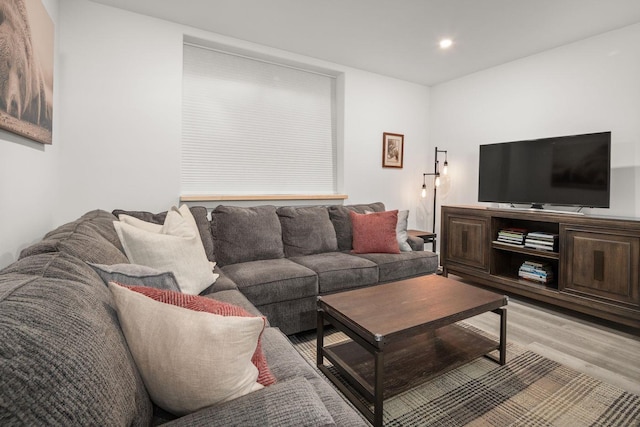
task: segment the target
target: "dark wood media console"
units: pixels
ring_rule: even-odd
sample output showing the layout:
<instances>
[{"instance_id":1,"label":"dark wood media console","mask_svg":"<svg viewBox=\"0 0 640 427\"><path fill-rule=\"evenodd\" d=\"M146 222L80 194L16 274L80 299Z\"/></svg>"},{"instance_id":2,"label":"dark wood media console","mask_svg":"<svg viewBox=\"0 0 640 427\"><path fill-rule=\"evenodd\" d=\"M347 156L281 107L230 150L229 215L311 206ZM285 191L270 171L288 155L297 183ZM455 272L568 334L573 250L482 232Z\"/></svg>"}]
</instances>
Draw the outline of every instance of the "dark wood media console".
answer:
<instances>
[{"instance_id":1,"label":"dark wood media console","mask_svg":"<svg viewBox=\"0 0 640 427\"><path fill-rule=\"evenodd\" d=\"M609 217L531 211L468 206L442 206L441 229L441 262L445 276L449 273L474 280L480 284L527 297L640 329L640 220ZM521 228L531 232L540 231L559 235L557 251L548 251L510 245L497 242L498 232L507 228ZM548 283L539 283L518 277L518 270L525 261L530 261L547 264L553 272L553 279Z\"/></svg>"}]
</instances>

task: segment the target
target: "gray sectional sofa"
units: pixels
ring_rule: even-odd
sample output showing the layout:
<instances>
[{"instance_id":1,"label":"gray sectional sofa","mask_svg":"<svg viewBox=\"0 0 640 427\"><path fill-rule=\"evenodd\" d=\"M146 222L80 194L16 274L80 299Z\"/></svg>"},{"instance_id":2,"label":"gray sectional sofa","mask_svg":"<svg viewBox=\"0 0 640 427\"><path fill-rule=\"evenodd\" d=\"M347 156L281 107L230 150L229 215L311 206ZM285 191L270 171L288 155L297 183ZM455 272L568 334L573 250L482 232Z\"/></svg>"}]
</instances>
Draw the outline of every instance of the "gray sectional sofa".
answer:
<instances>
[{"instance_id":1,"label":"gray sectional sofa","mask_svg":"<svg viewBox=\"0 0 640 427\"><path fill-rule=\"evenodd\" d=\"M191 207L208 258L217 262L216 270L221 276L201 295L237 305L256 315L265 314L270 324L263 333L262 344L270 370L277 380L275 384L236 399L177 418L157 407L151 402L119 324L113 299L109 289L88 263L112 265L128 262L113 225L114 214L99 210L93 211L48 233L43 240L23 250L18 261L0 271L0 425L150 425L168 422L172 425L335 425L346 426L367 425L362 418L294 349L285 335L315 327L316 295L434 272L437 266L436 255L421 250L396 254L349 254L350 230L347 211L385 210L382 204L356 206L302 207L277 208L273 207L237 208L221 206L213 210L210 221L204 207ZM129 212L151 222L162 222L163 214ZM411 246L422 250L421 240L411 240Z\"/></svg>"}]
</instances>

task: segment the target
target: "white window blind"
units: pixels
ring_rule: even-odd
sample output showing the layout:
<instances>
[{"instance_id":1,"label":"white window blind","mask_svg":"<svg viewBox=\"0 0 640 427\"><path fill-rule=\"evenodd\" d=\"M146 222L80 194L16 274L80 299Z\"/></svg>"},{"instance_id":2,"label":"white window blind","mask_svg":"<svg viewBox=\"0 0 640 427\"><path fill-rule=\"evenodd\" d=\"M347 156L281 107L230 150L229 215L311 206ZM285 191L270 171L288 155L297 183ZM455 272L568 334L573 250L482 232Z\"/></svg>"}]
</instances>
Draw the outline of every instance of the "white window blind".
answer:
<instances>
[{"instance_id":1,"label":"white window blind","mask_svg":"<svg viewBox=\"0 0 640 427\"><path fill-rule=\"evenodd\" d=\"M181 192L183 196L209 194L333 194L337 193L336 174L335 78L325 75L192 45L184 44L182 157L181 166Z\"/></svg>"}]
</instances>

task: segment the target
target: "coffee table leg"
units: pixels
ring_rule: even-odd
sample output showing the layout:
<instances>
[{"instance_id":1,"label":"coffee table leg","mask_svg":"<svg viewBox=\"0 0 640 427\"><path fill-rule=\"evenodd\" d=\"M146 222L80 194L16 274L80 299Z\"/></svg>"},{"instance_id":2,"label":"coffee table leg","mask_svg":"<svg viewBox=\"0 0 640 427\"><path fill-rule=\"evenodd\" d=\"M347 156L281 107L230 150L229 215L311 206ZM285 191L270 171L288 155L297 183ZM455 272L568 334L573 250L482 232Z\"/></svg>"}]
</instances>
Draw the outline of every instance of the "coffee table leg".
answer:
<instances>
[{"instance_id":1,"label":"coffee table leg","mask_svg":"<svg viewBox=\"0 0 640 427\"><path fill-rule=\"evenodd\" d=\"M374 406L374 421L373 425L376 427L381 427L383 424L383 405L384 383L384 364L383 351L378 349L375 353L375 371Z\"/></svg>"},{"instance_id":2,"label":"coffee table leg","mask_svg":"<svg viewBox=\"0 0 640 427\"><path fill-rule=\"evenodd\" d=\"M500 345L499 352L500 352L499 361L500 365L504 365L506 362L506 353L507 331L507 312L506 308L499 308L498 312L500 316L500 342L499 347Z\"/></svg>"},{"instance_id":3,"label":"coffee table leg","mask_svg":"<svg viewBox=\"0 0 640 427\"><path fill-rule=\"evenodd\" d=\"M320 308L317 311L317 355L316 360L317 366L323 365L324 359L323 355L324 327L324 321L323 312Z\"/></svg>"}]
</instances>

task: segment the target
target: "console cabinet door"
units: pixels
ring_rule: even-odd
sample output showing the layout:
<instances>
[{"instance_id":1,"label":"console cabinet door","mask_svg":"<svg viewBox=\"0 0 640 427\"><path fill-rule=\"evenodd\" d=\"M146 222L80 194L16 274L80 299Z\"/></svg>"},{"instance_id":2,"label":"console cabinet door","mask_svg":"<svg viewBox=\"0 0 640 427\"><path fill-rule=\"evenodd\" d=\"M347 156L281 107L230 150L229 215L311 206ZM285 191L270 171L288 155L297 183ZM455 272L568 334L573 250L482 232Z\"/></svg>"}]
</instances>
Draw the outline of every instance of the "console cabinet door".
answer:
<instances>
[{"instance_id":1,"label":"console cabinet door","mask_svg":"<svg viewBox=\"0 0 640 427\"><path fill-rule=\"evenodd\" d=\"M453 262L462 264L487 270L489 262L487 244L488 238L489 223L488 218L477 218L451 215L447 217L447 240L445 257L448 262Z\"/></svg>"},{"instance_id":2,"label":"console cabinet door","mask_svg":"<svg viewBox=\"0 0 640 427\"><path fill-rule=\"evenodd\" d=\"M566 248L564 263L564 278L560 287L562 291L581 294L609 300L634 306L640 306L639 288L640 238L636 235L617 234L609 230L605 232L595 229L572 228L568 227L564 232Z\"/></svg>"}]
</instances>

